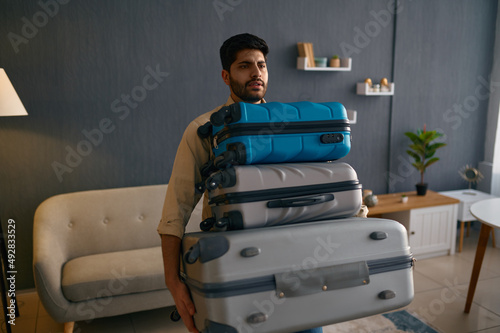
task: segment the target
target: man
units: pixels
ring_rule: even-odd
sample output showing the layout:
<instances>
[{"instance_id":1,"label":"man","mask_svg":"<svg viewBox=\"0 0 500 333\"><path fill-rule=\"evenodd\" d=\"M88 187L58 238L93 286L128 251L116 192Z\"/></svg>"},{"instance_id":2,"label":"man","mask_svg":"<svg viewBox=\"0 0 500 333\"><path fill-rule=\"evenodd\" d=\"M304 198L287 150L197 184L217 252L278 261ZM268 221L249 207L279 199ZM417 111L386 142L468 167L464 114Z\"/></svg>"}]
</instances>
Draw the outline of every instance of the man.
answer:
<instances>
[{"instance_id":1,"label":"man","mask_svg":"<svg viewBox=\"0 0 500 333\"><path fill-rule=\"evenodd\" d=\"M238 102L244 102L257 104L265 102L264 97L267 89L268 77L266 58L269 49L265 41L256 36L248 34L240 34L227 39L220 49L220 55L223 68L222 73L222 78L230 90L230 96L225 104L220 106L213 110L198 117L188 125L179 145L165 200L162 217L157 230L161 236L166 285L172 294L179 314L188 330L192 332L199 332L196 328L192 317L195 312L195 308L186 285L181 281L179 276L181 239L192 211L201 197L200 194L195 193L195 184L203 180L199 170L205 163L214 158L210 143L209 138L202 139L197 134L198 127L209 121L210 115L222 107ZM205 194L202 214L204 219L212 216L207 197Z\"/></svg>"}]
</instances>

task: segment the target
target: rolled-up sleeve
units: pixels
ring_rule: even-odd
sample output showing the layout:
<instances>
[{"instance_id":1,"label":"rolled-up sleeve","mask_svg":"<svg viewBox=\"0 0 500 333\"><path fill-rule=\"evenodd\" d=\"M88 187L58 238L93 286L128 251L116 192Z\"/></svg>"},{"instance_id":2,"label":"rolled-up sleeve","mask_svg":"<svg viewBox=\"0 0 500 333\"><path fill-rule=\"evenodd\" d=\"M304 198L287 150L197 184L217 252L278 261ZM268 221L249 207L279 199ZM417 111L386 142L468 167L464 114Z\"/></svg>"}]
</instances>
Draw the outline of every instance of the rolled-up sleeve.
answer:
<instances>
[{"instance_id":1,"label":"rolled-up sleeve","mask_svg":"<svg viewBox=\"0 0 500 333\"><path fill-rule=\"evenodd\" d=\"M199 117L188 125L179 144L174 163L172 172L168 186L162 213L162 217L157 230L161 234L169 234L182 238L186 226L189 220L191 213L202 196L195 191L195 184L202 180L200 169L210 158L211 151L208 139L202 139L197 134L197 129L207 117Z\"/></svg>"}]
</instances>

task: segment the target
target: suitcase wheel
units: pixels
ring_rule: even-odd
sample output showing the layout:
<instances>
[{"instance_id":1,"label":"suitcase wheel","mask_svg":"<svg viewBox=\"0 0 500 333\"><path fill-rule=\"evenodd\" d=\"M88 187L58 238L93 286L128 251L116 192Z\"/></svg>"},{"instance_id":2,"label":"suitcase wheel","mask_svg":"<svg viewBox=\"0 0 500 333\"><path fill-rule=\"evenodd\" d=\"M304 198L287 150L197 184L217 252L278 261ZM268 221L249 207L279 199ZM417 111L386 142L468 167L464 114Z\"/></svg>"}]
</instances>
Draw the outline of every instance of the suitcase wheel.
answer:
<instances>
[{"instance_id":1,"label":"suitcase wheel","mask_svg":"<svg viewBox=\"0 0 500 333\"><path fill-rule=\"evenodd\" d=\"M199 194L201 194L205 192L205 182L201 182L196 184L195 185L195 192Z\"/></svg>"},{"instance_id":2,"label":"suitcase wheel","mask_svg":"<svg viewBox=\"0 0 500 333\"><path fill-rule=\"evenodd\" d=\"M218 173L213 176L208 178L206 182L206 186L205 187L210 191L217 189L221 181L221 177L220 173Z\"/></svg>"},{"instance_id":3,"label":"suitcase wheel","mask_svg":"<svg viewBox=\"0 0 500 333\"><path fill-rule=\"evenodd\" d=\"M211 133L212 135L212 124L209 122L206 123L198 128L197 132L198 136L202 138L207 138Z\"/></svg>"},{"instance_id":4,"label":"suitcase wheel","mask_svg":"<svg viewBox=\"0 0 500 333\"><path fill-rule=\"evenodd\" d=\"M234 151L226 151L222 153L222 154L215 158L214 163L215 167L219 169L223 169L232 164L235 164L235 159L236 155Z\"/></svg>"},{"instance_id":5,"label":"suitcase wheel","mask_svg":"<svg viewBox=\"0 0 500 333\"><path fill-rule=\"evenodd\" d=\"M213 126L221 126L227 124L233 123L239 121L241 118L241 112L238 102L228 106L223 107L211 115L210 120Z\"/></svg>"},{"instance_id":6,"label":"suitcase wheel","mask_svg":"<svg viewBox=\"0 0 500 333\"><path fill-rule=\"evenodd\" d=\"M179 321L181 318L181 317L178 312L177 309L175 309L171 312L170 317L170 319L175 322Z\"/></svg>"},{"instance_id":7,"label":"suitcase wheel","mask_svg":"<svg viewBox=\"0 0 500 333\"><path fill-rule=\"evenodd\" d=\"M211 160L206 163L200 168L200 172L203 178L204 177L208 177L214 170L213 160Z\"/></svg>"},{"instance_id":8,"label":"suitcase wheel","mask_svg":"<svg viewBox=\"0 0 500 333\"><path fill-rule=\"evenodd\" d=\"M228 107L224 107L219 110L211 115L210 120L211 124L218 127L224 125L225 118L228 116L229 112L229 108Z\"/></svg>"},{"instance_id":9,"label":"suitcase wheel","mask_svg":"<svg viewBox=\"0 0 500 333\"><path fill-rule=\"evenodd\" d=\"M211 217L213 218L208 218L204 220L200 223L200 229L203 231L210 231L214 225L215 223L215 218Z\"/></svg>"},{"instance_id":10,"label":"suitcase wheel","mask_svg":"<svg viewBox=\"0 0 500 333\"><path fill-rule=\"evenodd\" d=\"M229 221L229 219L223 217L216 222L214 226L215 231L227 231L230 224Z\"/></svg>"}]
</instances>

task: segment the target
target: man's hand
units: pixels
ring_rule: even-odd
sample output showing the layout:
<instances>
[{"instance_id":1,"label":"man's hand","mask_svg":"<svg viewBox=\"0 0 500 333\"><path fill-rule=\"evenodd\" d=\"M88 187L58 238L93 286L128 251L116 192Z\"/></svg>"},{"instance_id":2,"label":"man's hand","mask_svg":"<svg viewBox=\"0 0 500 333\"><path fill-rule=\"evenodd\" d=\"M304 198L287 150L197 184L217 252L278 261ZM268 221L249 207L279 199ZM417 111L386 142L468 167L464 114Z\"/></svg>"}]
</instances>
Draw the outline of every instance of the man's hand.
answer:
<instances>
[{"instance_id":1,"label":"man's hand","mask_svg":"<svg viewBox=\"0 0 500 333\"><path fill-rule=\"evenodd\" d=\"M192 332L198 333L193 320L193 316L195 312L195 307L191 299L189 291L187 287L184 283L180 282L173 290L169 288L171 292L175 302L177 310L182 319L184 324L189 331Z\"/></svg>"},{"instance_id":2,"label":"man's hand","mask_svg":"<svg viewBox=\"0 0 500 333\"><path fill-rule=\"evenodd\" d=\"M195 312L195 307L193 303L187 286L181 281L179 276L180 264L181 239L175 236L169 235L161 235L165 277L166 284L174 299L176 305L177 311L181 317L185 325L190 332L199 333L195 326L193 319L193 316Z\"/></svg>"}]
</instances>

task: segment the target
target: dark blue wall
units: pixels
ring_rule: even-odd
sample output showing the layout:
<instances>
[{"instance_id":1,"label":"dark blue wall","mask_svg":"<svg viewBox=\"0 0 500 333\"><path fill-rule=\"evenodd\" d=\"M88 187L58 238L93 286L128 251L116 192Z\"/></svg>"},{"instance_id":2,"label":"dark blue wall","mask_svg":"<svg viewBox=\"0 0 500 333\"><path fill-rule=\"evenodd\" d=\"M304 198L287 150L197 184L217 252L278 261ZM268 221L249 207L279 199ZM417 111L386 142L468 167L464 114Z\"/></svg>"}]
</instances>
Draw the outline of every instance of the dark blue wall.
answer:
<instances>
[{"instance_id":1,"label":"dark blue wall","mask_svg":"<svg viewBox=\"0 0 500 333\"><path fill-rule=\"evenodd\" d=\"M352 126L353 148L346 160L356 169L363 185L377 193L412 190L418 179L417 172L410 168L404 151L408 143L403 133L423 126L444 131L448 146L438 153L442 161L430 168L426 176L432 190L452 190L465 186L456 171L465 164L475 165L483 158L485 121L488 95L481 83L490 79L497 7L497 0L465 1L450 0L402 1L396 15L393 0L339 1L326 0L308 1L297 0L255 1L230 0L202 1L61 0L23 1L5 0L0 3L0 66L5 69L29 113L28 117L0 118L0 217L5 227L7 219L15 219L17 226L18 289L33 287L31 268L32 253L32 220L35 209L45 199L56 194L82 190L164 183L168 182L177 145L185 127L192 118L225 102L229 90L221 79L218 49L224 40L237 33L248 32L261 36L270 44L268 101L337 101L358 112L358 123ZM297 42L312 42L317 56L349 55L353 58L352 72L305 72L296 70ZM396 83L395 97L368 97L355 95L355 85L367 77L376 81L385 76Z\"/></svg>"}]
</instances>

